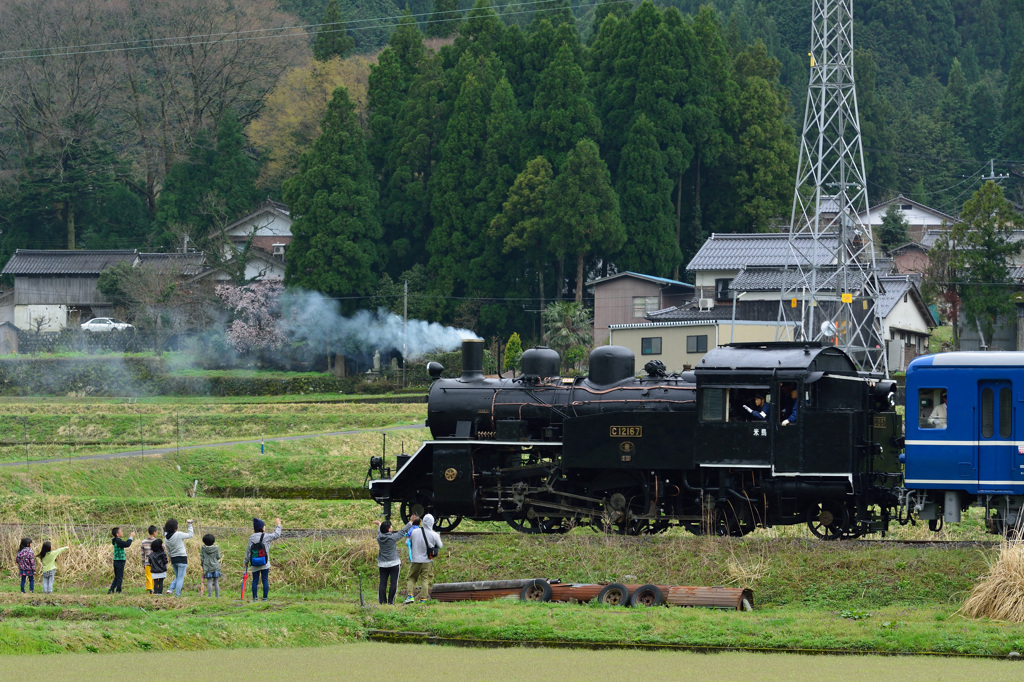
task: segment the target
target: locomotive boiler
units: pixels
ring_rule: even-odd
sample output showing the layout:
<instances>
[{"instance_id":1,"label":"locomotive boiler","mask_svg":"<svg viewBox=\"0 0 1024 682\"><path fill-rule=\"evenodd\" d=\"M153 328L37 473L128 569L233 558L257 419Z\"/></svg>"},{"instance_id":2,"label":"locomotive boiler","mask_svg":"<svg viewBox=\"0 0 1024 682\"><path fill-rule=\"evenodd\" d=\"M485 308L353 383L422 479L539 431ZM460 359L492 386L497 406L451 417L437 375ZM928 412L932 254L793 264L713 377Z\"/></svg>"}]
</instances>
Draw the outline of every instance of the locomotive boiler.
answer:
<instances>
[{"instance_id":1,"label":"locomotive boiler","mask_svg":"<svg viewBox=\"0 0 1024 682\"><path fill-rule=\"evenodd\" d=\"M400 457L395 475L370 481L371 496L390 514L395 503L404 521L412 514L434 513L442 529L452 529L463 518L504 521L521 532L560 533L580 524L627 534L658 532L678 525L696 533L742 535L760 526L805 523L820 538L838 538L885 530L901 504L901 422L892 402L893 383L861 375L842 350L809 343L735 344L711 350L692 372L669 374L660 362L649 362L638 378L632 351L613 345L593 350L587 377L561 377L559 355L546 347L525 351L520 378L486 378L482 371L482 340L463 343L462 376L442 380L443 367L431 362L427 424L433 437L413 455Z\"/></svg>"}]
</instances>

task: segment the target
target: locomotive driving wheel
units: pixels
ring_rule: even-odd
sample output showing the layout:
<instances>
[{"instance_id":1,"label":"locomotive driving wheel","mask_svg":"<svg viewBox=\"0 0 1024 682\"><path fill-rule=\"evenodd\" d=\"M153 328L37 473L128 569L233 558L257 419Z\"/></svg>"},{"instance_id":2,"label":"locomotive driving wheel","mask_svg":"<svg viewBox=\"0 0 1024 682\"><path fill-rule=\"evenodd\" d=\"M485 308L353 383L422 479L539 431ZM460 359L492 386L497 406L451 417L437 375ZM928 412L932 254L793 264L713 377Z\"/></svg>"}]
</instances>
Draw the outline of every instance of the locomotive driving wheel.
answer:
<instances>
[{"instance_id":1,"label":"locomotive driving wheel","mask_svg":"<svg viewBox=\"0 0 1024 682\"><path fill-rule=\"evenodd\" d=\"M539 515L533 507L529 507L521 512L504 512L503 517L507 524L516 531L527 534L558 534L567 532L570 528L563 517L547 517Z\"/></svg>"},{"instance_id":2,"label":"locomotive driving wheel","mask_svg":"<svg viewBox=\"0 0 1024 682\"><path fill-rule=\"evenodd\" d=\"M399 511L400 517L403 523L408 523L413 514L422 519L427 514L433 514L435 518L434 530L438 532L451 532L459 525L462 519L462 515L441 515L433 508L432 497L428 492L418 491L413 500L406 500L401 503Z\"/></svg>"},{"instance_id":3,"label":"locomotive driving wheel","mask_svg":"<svg viewBox=\"0 0 1024 682\"><path fill-rule=\"evenodd\" d=\"M808 507L806 518L807 527L817 538L828 541L837 540L843 537L849 526L849 512L846 506L840 502L829 502L813 504Z\"/></svg>"},{"instance_id":4,"label":"locomotive driving wheel","mask_svg":"<svg viewBox=\"0 0 1024 682\"><path fill-rule=\"evenodd\" d=\"M453 531L461 522L464 516L460 515L448 515L446 516L438 516L435 518L434 531L447 533Z\"/></svg>"},{"instance_id":5,"label":"locomotive driving wheel","mask_svg":"<svg viewBox=\"0 0 1024 682\"><path fill-rule=\"evenodd\" d=\"M408 523L413 514L421 518L427 513L427 507L429 502L422 494L418 494L413 500L403 500L400 507L400 517L403 523Z\"/></svg>"}]
</instances>

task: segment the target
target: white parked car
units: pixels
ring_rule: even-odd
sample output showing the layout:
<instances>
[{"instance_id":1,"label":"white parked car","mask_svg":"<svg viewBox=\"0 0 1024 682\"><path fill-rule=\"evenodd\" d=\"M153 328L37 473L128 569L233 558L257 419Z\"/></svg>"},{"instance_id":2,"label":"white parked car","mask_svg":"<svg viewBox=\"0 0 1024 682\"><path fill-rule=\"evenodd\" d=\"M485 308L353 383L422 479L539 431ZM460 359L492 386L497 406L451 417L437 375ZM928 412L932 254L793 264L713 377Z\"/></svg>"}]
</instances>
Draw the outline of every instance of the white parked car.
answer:
<instances>
[{"instance_id":1,"label":"white parked car","mask_svg":"<svg viewBox=\"0 0 1024 682\"><path fill-rule=\"evenodd\" d=\"M95 332L114 331L120 331L129 329L133 329L133 325L110 318L94 318L80 325L83 331Z\"/></svg>"}]
</instances>

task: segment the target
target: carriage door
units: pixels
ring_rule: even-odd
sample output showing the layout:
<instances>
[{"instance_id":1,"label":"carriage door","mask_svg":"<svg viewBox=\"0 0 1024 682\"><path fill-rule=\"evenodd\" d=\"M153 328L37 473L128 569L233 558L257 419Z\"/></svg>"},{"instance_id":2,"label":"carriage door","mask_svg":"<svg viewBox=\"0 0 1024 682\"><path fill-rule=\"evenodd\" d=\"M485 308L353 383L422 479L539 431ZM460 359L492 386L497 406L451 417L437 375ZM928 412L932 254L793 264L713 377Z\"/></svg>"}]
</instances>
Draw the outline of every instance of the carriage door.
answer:
<instances>
[{"instance_id":1,"label":"carriage door","mask_svg":"<svg viewBox=\"0 0 1024 682\"><path fill-rule=\"evenodd\" d=\"M993 491L1006 488L1011 471L1015 464L1017 449L1014 437L1012 391L1010 381L984 381L979 383L979 412L980 420L978 456L979 489L983 491ZM950 422L958 416L951 412L948 418Z\"/></svg>"}]
</instances>

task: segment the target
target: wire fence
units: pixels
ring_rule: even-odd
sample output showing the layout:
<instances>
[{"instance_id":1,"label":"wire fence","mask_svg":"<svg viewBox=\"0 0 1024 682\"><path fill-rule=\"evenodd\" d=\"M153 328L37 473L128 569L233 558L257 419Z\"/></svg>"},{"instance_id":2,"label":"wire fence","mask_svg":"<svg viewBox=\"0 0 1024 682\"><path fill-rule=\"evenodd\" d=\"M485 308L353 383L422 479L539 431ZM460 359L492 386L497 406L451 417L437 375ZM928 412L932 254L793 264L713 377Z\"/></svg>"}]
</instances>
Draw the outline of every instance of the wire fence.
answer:
<instances>
[{"instance_id":1,"label":"wire fence","mask_svg":"<svg viewBox=\"0 0 1024 682\"><path fill-rule=\"evenodd\" d=\"M375 430L422 419L421 415L401 404L372 405L361 413L311 409L301 406L290 409L265 410L255 406L194 405L186 409L167 411L151 404L142 404L130 399L114 411L105 412L83 406L81 412L70 414L25 414L0 416L0 463L64 459L72 460L85 455L134 452L143 455L158 450L164 451L205 444L234 441L260 441L276 437L303 436L361 430Z\"/></svg>"}]
</instances>

